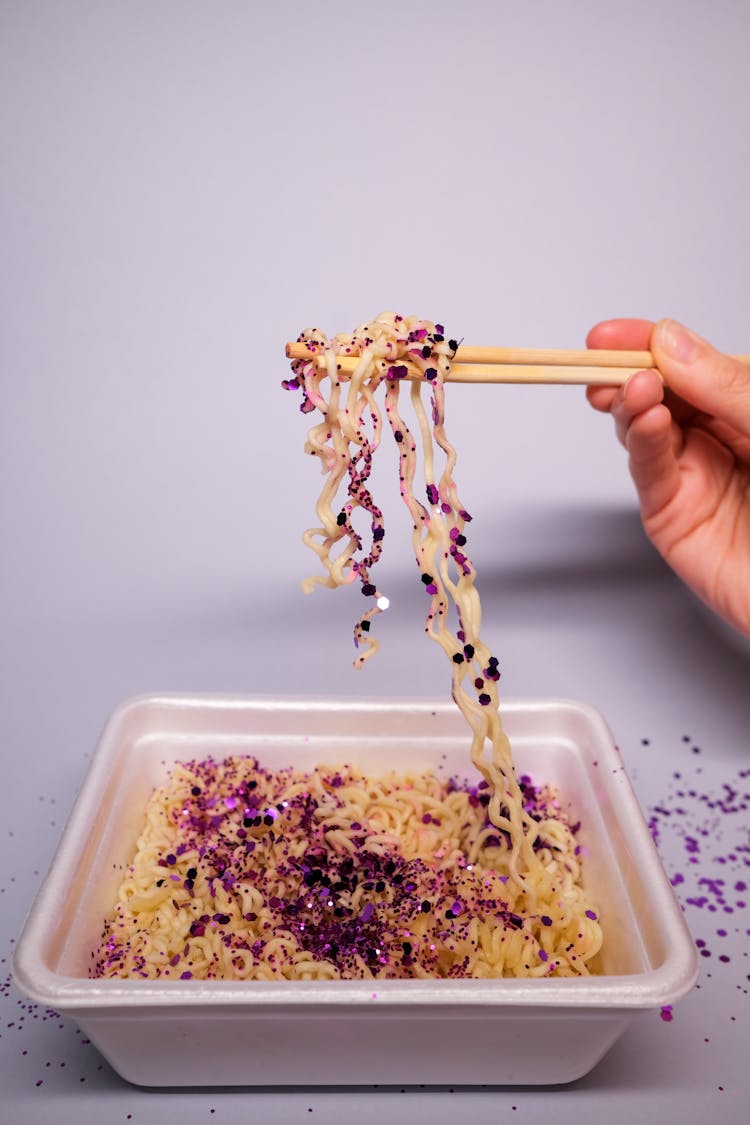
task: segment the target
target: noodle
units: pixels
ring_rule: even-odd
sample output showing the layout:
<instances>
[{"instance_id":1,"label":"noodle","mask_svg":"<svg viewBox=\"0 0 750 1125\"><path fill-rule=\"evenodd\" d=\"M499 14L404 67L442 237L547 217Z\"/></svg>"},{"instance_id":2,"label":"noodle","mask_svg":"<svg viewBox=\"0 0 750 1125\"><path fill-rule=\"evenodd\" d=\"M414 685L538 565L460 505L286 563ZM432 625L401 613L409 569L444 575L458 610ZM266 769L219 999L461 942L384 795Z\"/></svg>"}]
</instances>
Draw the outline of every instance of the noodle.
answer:
<instances>
[{"instance_id":1,"label":"noodle","mask_svg":"<svg viewBox=\"0 0 750 1125\"><path fill-rule=\"evenodd\" d=\"M471 760L491 787L491 822L509 834L512 850L509 870L533 909L537 896L547 896L545 871L535 852L536 826L524 810L509 743L501 723L498 704L498 662L480 638L481 610L474 569L466 552L466 524L472 520L458 496L453 474L457 455L445 432L445 382L457 343L446 339L442 325L387 312L356 329L351 337L339 336L330 341L318 330L303 332L298 339L325 357L325 374L312 359L293 362L294 378L284 386L302 390L302 412L320 411L325 419L310 430L305 450L319 458L327 478L316 506L322 526L308 530L303 539L319 557L327 574L309 578L303 587L310 592L317 583L334 587L359 581L362 594L376 602L355 626L355 644L367 646L354 662L358 668L377 651L377 642L370 637L370 621L388 602L371 580L371 570L381 555L384 532L382 516L367 486L374 453L380 442L383 421L374 396L381 382L385 382L385 413L399 451L400 492L412 518L414 555L430 602L426 630L451 660L452 696L472 730ZM407 361L424 376L412 382L410 396L421 440L426 504L416 496L417 444L402 415L400 402ZM359 508L371 516L371 544L367 554L352 517ZM346 389L338 375L337 357L343 355L360 357ZM347 475L347 500L335 511L335 499ZM429 387L431 416L429 421L421 393L423 386ZM444 463L439 476L435 468L435 449L442 451ZM448 625L449 608L456 610L455 632ZM327 401L322 392L325 379L331 384Z\"/></svg>"},{"instance_id":2,"label":"noodle","mask_svg":"<svg viewBox=\"0 0 750 1125\"><path fill-rule=\"evenodd\" d=\"M323 416L307 433L306 451L320 460L325 479L317 504L318 525L303 535L323 567L303 587L358 585L369 606L355 623L356 667L360 669L379 647L370 627L389 602L371 578L384 546L384 517L369 488L373 459L383 437L383 412L398 449L400 492L411 517L414 556L429 603L425 630L450 658L452 696L471 729L471 759L482 780L475 786L414 774L367 778L352 766L268 772L253 758L182 763L151 799L142 836L95 956L93 975L152 978L307 979L425 977L575 976L589 973L602 941L600 924L583 891L576 829L561 811L556 794L517 776L498 707L498 661L480 638L481 608L465 532L471 517L459 499L453 475L457 455L444 430L445 381L457 343L446 339L441 325L388 313L346 335L329 340L316 329L299 337L324 359L324 371L312 360L295 361L287 389L302 391L302 411ZM404 419L401 399L408 363L422 374L409 391L416 438ZM348 385L339 378L338 357L358 358ZM424 495L416 483L420 446ZM384 412L375 396L384 382Z\"/></svg>"},{"instance_id":3,"label":"noodle","mask_svg":"<svg viewBox=\"0 0 750 1125\"><path fill-rule=\"evenodd\" d=\"M155 791L148 805L145 826L96 955L93 975L142 978L275 980L573 976L587 973L601 941L598 922L582 896L574 831L550 789L536 789L526 777L519 782L525 806L537 826L536 848L555 889L551 901L533 915L526 910L524 893L510 875L508 838L488 818L490 795L487 781L474 786L417 773L393 774L374 780L352 767L320 767L311 772L263 769L254 758L239 756L219 763L210 759L177 765L167 785Z\"/></svg>"}]
</instances>

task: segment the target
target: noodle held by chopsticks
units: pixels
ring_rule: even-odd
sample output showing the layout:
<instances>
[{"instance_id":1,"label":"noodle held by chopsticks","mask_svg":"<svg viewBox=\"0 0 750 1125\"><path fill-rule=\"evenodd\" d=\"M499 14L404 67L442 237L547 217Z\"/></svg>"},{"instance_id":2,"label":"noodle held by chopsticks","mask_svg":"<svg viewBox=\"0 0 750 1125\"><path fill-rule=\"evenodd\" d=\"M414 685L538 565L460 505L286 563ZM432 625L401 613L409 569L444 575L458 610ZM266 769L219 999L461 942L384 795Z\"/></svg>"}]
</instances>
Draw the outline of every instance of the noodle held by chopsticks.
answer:
<instances>
[{"instance_id":1,"label":"noodle held by chopsticks","mask_svg":"<svg viewBox=\"0 0 750 1125\"><path fill-rule=\"evenodd\" d=\"M480 637L481 607L467 545L466 526L472 519L459 497L453 474L457 455L445 432L445 383L458 342L447 339L442 325L386 312L352 332L329 339L317 329L301 333L299 339L309 350L325 356L325 370L311 358L292 361L293 378L283 385L302 391L302 412L320 411L324 419L309 431L305 450L320 459L326 479L316 507L321 526L307 530L303 539L319 556L325 573L306 580L307 591L319 583L334 587L358 582L370 608L358 619L353 632L359 651L354 666L361 667L378 649L370 630L372 620L389 602L373 581L371 572L380 557L385 532L382 515L368 487L373 458L382 438L382 413L375 396L381 383L385 383L385 415L398 450L400 492L412 519L413 550L423 588L429 597L426 630L440 645L450 660L453 697L472 730L471 760L491 786L490 818L495 826L507 833L511 848L510 871L532 906L546 879L535 850L537 828L524 809L508 739L503 729L498 706L499 663ZM423 483L417 483L418 445L402 414L401 401L407 361L420 369L424 381L408 384L422 451ZM346 383L339 378L336 366L340 356L357 357L356 367ZM354 523L354 516L362 510L371 518L368 544ZM434 466L438 450L443 455L442 469ZM346 497L339 500L341 486L346 485Z\"/></svg>"}]
</instances>

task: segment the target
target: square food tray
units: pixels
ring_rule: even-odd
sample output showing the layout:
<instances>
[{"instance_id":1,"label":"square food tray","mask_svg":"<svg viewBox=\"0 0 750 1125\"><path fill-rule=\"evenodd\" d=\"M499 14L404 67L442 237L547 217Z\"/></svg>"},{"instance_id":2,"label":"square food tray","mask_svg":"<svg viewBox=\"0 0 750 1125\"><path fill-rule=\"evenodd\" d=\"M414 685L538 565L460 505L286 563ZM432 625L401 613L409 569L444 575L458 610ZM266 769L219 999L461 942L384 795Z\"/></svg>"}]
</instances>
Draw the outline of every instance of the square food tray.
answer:
<instances>
[{"instance_id":1,"label":"square food tray","mask_svg":"<svg viewBox=\"0 0 750 1125\"><path fill-rule=\"evenodd\" d=\"M114 1068L129 1081L147 1086L393 1084L547 1084L571 1081L590 1071L640 1011L672 1004L695 984L698 968L696 951L605 721L590 707L565 700L506 701L502 714L519 771L558 787L564 808L581 826L586 893L598 908L604 935L599 974L581 978L270 982L92 979L88 975L104 918L112 910L123 868L131 860L149 794L176 760L254 754L266 768L354 762L373 774L410 767L473 778L466 722L452 703L424 701L395 702L210 696L150 696L127 701L110 717L51 867L33 905L15 952L14 973L19 985L33 1000L72 1016Z\"/></svg>"}]
</instances>

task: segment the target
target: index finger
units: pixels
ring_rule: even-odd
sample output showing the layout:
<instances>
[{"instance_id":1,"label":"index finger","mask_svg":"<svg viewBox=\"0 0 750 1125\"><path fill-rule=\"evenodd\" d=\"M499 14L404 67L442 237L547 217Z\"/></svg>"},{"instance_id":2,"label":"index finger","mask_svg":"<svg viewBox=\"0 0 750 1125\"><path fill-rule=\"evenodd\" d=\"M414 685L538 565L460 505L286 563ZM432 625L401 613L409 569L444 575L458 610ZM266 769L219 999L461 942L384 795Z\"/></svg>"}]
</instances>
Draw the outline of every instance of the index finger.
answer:
<instances>
[{"instance_id":1,"label":"index finger","mask_svg":"<svg viewBox=\"0 0 750 1125\"><path fill-rule=\"evenodd\" d=\"M618 318L600 322L589 331L586 340L587 347L594 349L649 350L654 322L646 319L634 318Z\"/></svg>"}]
</instances>

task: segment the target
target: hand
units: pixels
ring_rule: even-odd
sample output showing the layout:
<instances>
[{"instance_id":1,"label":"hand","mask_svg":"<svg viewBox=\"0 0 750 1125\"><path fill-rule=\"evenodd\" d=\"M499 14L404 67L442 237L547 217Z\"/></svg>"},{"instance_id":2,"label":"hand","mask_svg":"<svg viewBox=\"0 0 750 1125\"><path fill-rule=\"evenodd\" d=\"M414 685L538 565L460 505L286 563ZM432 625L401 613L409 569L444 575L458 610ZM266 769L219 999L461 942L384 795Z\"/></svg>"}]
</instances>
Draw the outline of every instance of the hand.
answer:
<instances>
[{"instance_id":1,"label":"hand","mask_svg":"<svg viewBox=\"0 0 750 1125\"><path fill-rule=\"evenodd\" d=\"M674 321L615 320L598 323L588 335L587 344L591 348L650 349L658 369L636 372L622 388L588 387L587 398L595 409L613 414L618 437L629 453L630 469L638 494L645 532L672 568L704 601L739 630L750 636L750 368L714 349L711 345Z\"/></svg>"}]
</instances>

